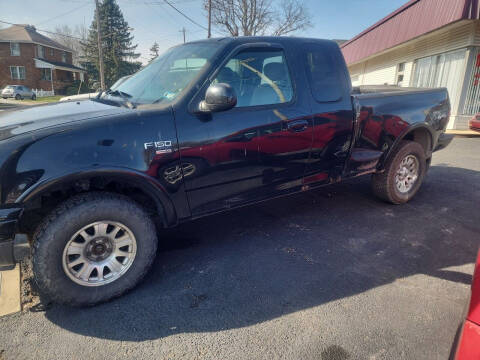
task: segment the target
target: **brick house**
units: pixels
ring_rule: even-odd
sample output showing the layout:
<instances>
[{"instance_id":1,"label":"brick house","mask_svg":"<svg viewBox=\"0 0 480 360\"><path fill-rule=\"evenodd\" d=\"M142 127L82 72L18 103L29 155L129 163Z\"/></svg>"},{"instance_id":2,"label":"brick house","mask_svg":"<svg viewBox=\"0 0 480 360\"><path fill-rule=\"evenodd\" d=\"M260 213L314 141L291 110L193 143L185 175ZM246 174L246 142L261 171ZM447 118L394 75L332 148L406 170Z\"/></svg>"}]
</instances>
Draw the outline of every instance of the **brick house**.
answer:
<instances>
[{"instance_id":1,"label":"brick house","mask_svg":"<svg viewBox=\"0 0 480 360\"><path fill-rule=\"evenodd\" d=\"M8 85L24 85L33 89L42 89L48 91L52 90L56 93L63 93L68 86L71 86L74 80L84 80L85 70L72 64L72 50L45 36L38 33L34 27L30 25L14 25L8 28L0 30L0 89Z\"/></svg>"}]
</instances>

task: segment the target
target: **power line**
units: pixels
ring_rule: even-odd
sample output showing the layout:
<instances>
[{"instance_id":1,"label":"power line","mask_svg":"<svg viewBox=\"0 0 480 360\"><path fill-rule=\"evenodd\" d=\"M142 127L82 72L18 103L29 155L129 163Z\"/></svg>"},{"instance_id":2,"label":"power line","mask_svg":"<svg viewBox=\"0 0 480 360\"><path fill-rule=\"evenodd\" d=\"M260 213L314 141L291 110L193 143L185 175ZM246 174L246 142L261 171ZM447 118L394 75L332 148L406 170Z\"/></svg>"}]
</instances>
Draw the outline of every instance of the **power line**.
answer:
<instances>
[{"instance_id":1,"label":"power line","mask_svg":"<svg viewBox=\"0 0 480 360\"><path fill-rule=\"evenodd\" d=\"M38 25L43 24L47 22L51 21L58 18L69 14L79 9L88 5L90 5L90 3L83 3L83 4L71 10L64 13L60 14L56 16L43 21L37 24Z\"/></svg>"},{"instance_id":2,"label":"power line","mask_svg":"<svg viewBox=\"0 0 480 360\"><path fill-rule=\"evenodd\" d=\"M180 14L188 20L194 24L198 26L203 29L208 31L208 29L204 26L198 23L194 20L188 16L178 9L167 0L163 0L164 2Z\"/></svg>"},{"instance_id":3,"label":"power line","mask_svg":"<svg viewBox=\"0 0 480 360\"><path fill-rule=\"evenodd\" d=\"M82 2L82 5L79 6L66 12L47 19L38 23L35 26L46 23L58 18L69 14L77 10L91 4ZM74 38L73 36L69 36L62 34L58 34L56 33L38 29L39 31L48 32L54 34L61 35L66 37L70 37ZM0 21L0 22L11 25L19 25L17 24L9 23L4 21ZM22 29L15 29L12 31L19 31Z\"/></svg>"}]
</instances>

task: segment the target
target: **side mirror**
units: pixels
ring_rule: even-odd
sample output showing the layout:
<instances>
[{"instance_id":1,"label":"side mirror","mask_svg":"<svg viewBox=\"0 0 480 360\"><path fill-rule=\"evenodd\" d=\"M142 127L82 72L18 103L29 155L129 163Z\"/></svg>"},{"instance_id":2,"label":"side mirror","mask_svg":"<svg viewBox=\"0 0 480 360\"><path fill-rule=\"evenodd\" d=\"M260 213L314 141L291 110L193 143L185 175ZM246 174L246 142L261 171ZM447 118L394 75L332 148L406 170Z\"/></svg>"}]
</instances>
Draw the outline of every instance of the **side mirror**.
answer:
<instances>
[{"instance_id":1,"label":"side mirror","mask_svg":"<svg viewBox=\"0 0 480 360\"><path fill-rule=\"evenodd\" d=\"M200 112L219 112L228 110L236 106L237 102L237 97L235 91L229 84L223 83L219 83L210 85L206 92L205 100L200 102L199 107Z\"/></svg>"}]
</instances>

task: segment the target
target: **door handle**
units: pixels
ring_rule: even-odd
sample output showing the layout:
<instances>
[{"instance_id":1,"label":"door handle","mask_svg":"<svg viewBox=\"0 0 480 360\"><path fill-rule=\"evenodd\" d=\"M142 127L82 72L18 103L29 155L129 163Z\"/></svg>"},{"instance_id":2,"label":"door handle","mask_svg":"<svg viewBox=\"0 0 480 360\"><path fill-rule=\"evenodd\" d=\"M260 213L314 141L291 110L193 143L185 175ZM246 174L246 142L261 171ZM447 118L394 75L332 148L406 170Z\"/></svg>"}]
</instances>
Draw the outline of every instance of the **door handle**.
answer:
<instances>
[{"instance_id":1,"label":"door handle","mask_svg":"<svg viewBox=\"0 0 480 360\"><path fill-rule=\"evenodd\" d=\"M301 132L306 130L308 126L308 121L306 120L298 120L290 122L287 125L287 129L292 132Z\"/></svg>"}]
</instances>

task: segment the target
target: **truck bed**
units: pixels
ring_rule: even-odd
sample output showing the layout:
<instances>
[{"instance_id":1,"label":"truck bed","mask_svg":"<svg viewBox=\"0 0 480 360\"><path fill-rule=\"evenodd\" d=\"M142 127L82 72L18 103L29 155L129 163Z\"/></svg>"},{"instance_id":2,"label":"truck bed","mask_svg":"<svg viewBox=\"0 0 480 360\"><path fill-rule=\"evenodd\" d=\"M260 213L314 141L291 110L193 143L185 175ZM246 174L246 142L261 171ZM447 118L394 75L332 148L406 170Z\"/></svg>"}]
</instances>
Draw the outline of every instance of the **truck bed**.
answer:
<instances>
[{"instance_id":1,"label":"truck bed","mask_svg":"<svg viewBox=\"0 0 480 360\"><path fill-rule=\"evenodd\" d=\"M408 133L423 145L428 159L434 150L438 150L449 119L450 107L447 89L443 88L432 89L416 88L405 88L394 86L379 85L381 86L365 86L357 87L352 90L352 102L355 113L354 136L352 144L352 159L347 173L354 175L358 172L364 172L375 168L381 170L385 155ZM369 164L366 169L365 163L356 164L356 158L367 158Z\"/></svg>"}]
</instances>

